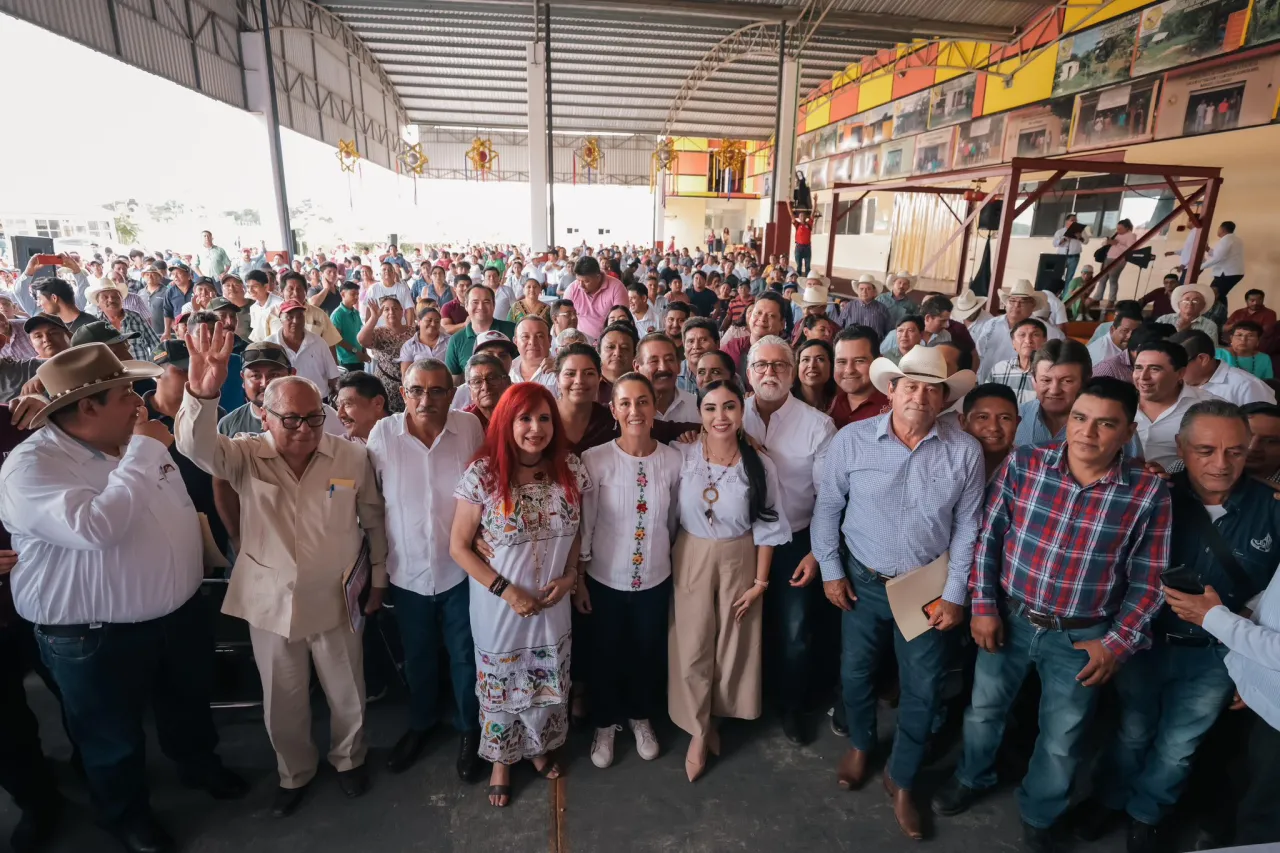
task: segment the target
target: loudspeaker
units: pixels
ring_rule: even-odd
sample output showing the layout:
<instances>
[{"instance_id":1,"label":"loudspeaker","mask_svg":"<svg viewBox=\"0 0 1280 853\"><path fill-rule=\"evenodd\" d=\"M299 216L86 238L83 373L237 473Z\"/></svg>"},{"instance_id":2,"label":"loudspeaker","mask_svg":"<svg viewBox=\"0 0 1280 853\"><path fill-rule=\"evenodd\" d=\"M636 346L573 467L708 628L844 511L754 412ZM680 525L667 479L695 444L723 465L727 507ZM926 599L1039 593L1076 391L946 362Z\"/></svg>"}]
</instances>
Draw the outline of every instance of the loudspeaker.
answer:
<instances>
[{"instance_id":1,"label":"loudspeaker","mask_svg":"<svg viewBox=\"0 0 1280 853\"><path fill-rule=\"evenodd\" d=\"M1060 294L1063 287L1066 270L1066 256L1054 253L1040 254L1034 286L1035 290Z\"/></svg>"},{"instance_id":2,"label":"loudspeaker","mask_svg":"<svg viewBox=\"0 0 1280 853\"><path fill-rule=\"evenodd\" d=\"M1137 266L1141 269L1145 269L1150 266L1154 259L1154 251L1149 247L1143 247L1129 253L1126 259L1127 263Z\"/></svg>"},{"instance_id":3,"label":"loudspeaker","mask_svg":"<svg viewBox=\"0 0 1280 853\"><path fill-rule=\"evenodd\" d=\"M985 230L998 230L1001 224L1003 204L1002 200L988 202L982 209L979 215L978 228Z\"/></svg>"},{"instance_id":4,"label":"loudspeaker","mask_svg":"<svg viewBox=\"0 0 1280 853\"><path fill-rule=\"evenodd\" d=\"M20 270L24 270L31 257L38 254L55 254L54 241L50 238L23 236L15 236L10 237L11 250L10 255L13 259L14 266ZM35 278L50 276L56 276L57 271L55 267L46 266L38 268L35 272Z\"/></svg>"}]
</instances>

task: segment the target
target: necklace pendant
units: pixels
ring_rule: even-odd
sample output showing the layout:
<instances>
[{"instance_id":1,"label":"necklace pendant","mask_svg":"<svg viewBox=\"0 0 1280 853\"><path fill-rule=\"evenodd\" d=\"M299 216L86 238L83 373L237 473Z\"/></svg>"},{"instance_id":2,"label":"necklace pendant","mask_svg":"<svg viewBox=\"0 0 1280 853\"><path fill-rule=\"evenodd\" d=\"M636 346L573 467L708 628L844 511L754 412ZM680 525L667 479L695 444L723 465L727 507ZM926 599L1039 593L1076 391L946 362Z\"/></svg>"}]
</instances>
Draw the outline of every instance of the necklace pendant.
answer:
<instances>
[{"instance_id":1,"label":"necklace pendant","mask_svg":"<svg viewBox=\"0 0 1280 853\"><path fill-rule=\"evenodd\" d=\"M708 522L714 524L716 519L713 509L709 507L704 511L704 515Z\"/></svg>"}]
</instances>

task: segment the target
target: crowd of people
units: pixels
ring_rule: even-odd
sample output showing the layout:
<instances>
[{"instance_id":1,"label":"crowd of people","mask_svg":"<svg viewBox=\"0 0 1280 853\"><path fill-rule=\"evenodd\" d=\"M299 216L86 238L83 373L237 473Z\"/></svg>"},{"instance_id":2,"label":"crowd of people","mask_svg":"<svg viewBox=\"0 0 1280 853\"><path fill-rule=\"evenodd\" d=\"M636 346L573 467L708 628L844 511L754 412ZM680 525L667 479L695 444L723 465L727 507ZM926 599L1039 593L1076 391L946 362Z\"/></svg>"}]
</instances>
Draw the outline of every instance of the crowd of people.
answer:
<instances>
[{"instance_id":1,"label":"crowd of people","mask_svg":"<svg viewBox=\"0 0 1280 853\"><path fill-rule=\"evenodd\" d=\"M757 720L771 701L789 743L807 744L822 713L849 745L833 770L838 787L857 791L873 776L879 699L896 698L895 734L881 777L902 833L925 838L924 809L946 818L964 812L997 785L997 759L1010 724L1029 744L1018 800L1027 849L1053 851L1063 831L1094 840L1125 820L1129 853L1167 849L1183 792L1199 779L1194 815L1205 844L1280 842L1280 589L1273 550L1280 541L1280 412L1260 348L1277 321L1258 294L1220 330L1203 314L1226 294L1191 282L1168 288L1167 311L1122 301L1088 346L1064 334L1065 305L1021 279L1000 289L999 298L920 292L912 275L863 276L839 299L819 274L744 250L559 249L536 255L509 247L338 249L293 260L245 248L238 264L205 233L201 251L59 259L59 275L43 275L35 258L0 291L1 521L5 656L0 703L11 730L0 753L0 780L23 812L11 844L34 851L57 834L62 807L21 682L34 666L57 696L99 823L131 852L172 850L175 844L150 809L142 717L152 707L161 746L186 784L220 799L246 797L249 785L220 761L211 704L214 647L205 578L225 576L222 612L246 623L279 777L270 811L283 819L300 809L320 766L310 724L310 668L330 709L328 760L346 797L367 793L365 623L391 614L403 642L410 722L385 761L391 774L409 769L444 718L458 733L457 773L500 808L512 802L511 765L528 760L548 780L565 773L558 751L575 725L591 731L591 764L609 769L624 731L643 761L658 757L663 714L681 731L688 781L714 770L723 719ZM952 721L963 732L955 776L926 802L915 783ZM1070 808L1076 777L1102 742L1087 799Z\"/></svg>"}]
</instances>

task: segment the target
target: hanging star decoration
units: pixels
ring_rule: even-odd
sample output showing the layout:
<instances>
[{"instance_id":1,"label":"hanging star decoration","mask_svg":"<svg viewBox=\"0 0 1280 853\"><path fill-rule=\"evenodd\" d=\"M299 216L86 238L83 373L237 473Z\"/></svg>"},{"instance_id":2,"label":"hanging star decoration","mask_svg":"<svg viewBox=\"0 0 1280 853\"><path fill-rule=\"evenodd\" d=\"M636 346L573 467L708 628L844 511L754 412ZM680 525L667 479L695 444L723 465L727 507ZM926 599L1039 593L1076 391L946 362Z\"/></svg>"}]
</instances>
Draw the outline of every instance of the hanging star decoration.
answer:
<instances>
[{"instance_id":1,"label":"hanging star decoration","mask_svg":"<svg viewBox=\"0 0 1280 853\"><path fill-rule=\"evenodd\" d=\"M595 171L600 168L603 158L603 154L598 137L587 137L575 153L584 170Z\"/></svg>"},{"instance_id":2,"label":"hanging star decoration","mask_svg":"<svg viewBox=\"0 0 1280 853\"><path fill-rule=\"evenodd\" d=\"M340 140L336 155L344 172L353 172L356 164L360 157L354 140Z\"/></svg>"},{"instance_id":3,"label":"hanging star decoration","mask_svg":"<svg viewBox=\"0 0 1280 853\"><path fill-rule=\"evenodd\" d=\"M651 189L655 186L658 174L662 172L672 172L676 162L676 154L673 137L666 137L659 140L651 158Z\"/></svg>"},{"instance_id":4,"label":"hanging star decoration","mask_svg":"<svg viewBox=\"0 0 1280 853\"><path fill-rule=\"evenodd\" d=\"M466 156L472 167L480 176L483 181L492 171L499 155L494 149L490 139L482 139L476 136L471 144Z\"/></svg>"},{"instance_id":5,"label":"hanging star decoration","mask_svg":"<svg viewBox=\"0 0 1280 853\"><path fill-rule=\"evenodd\" d=\"M424 152L421 143L417 143L407 146L401 154L399 159L409 173L418 177L422 176L429 161Z\"/></svg>"},{"instance_id":6,"label":"hanging star decoration","mask_svg":"<svg viewBox=\"0 0 1280 853\"><path fill-rule=\"evenodd\" d=\"M716 156L721 170L730 170L736 172L744 165L746 157L746 142L741 140L722 139L716 152Z\"/></svg>"}]
</instances>

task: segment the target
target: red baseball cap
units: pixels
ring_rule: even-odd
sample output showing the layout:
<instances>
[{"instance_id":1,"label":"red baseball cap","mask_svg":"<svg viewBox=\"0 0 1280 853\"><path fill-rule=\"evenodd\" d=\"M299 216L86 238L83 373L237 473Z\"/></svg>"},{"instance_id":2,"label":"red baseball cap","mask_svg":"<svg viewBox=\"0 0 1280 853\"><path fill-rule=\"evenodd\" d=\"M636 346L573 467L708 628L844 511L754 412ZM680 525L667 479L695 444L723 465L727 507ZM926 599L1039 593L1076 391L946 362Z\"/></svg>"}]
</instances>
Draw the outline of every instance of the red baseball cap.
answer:
<instances>
[{"instance_id":1,"label":"red baseball cap","mask_svg":"<svg viewBox=\"0 0 1280 853\"><path fill-rule=\"evenodd\" d=\"M281 314L290 312L296 310L304 310L305 306L301 303L295 300L287 300L280 306L279 311Z\"/></svg>"}]
</instances>

